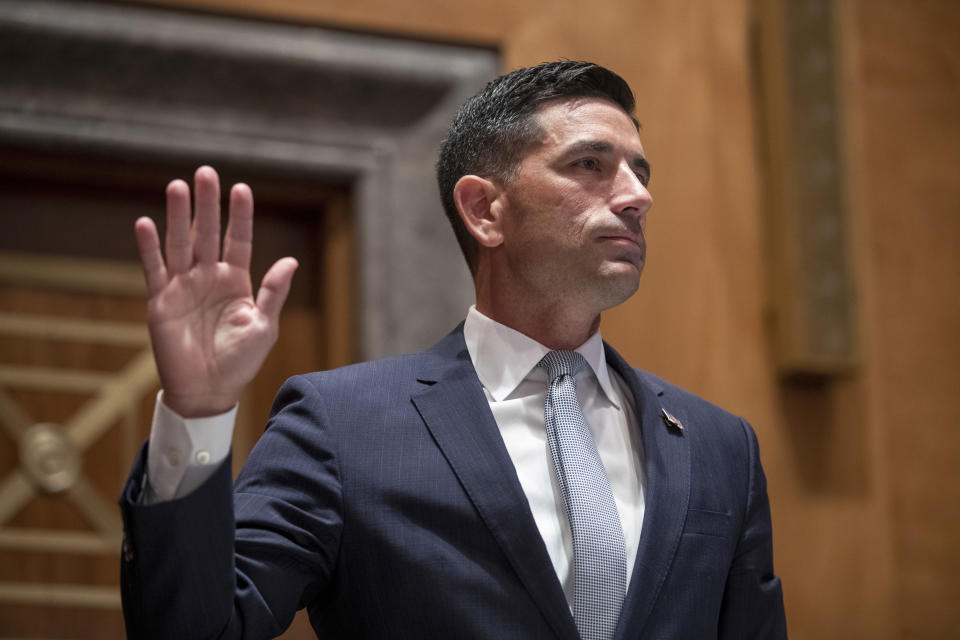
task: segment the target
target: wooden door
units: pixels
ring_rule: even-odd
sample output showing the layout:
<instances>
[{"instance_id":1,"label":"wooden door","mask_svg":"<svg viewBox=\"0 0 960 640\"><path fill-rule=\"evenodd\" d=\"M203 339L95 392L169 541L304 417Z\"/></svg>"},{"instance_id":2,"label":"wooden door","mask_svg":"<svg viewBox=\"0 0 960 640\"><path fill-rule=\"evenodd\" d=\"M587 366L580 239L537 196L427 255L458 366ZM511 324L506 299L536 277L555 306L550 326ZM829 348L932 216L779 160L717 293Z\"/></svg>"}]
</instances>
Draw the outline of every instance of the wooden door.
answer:
<instances>
[{"instance_id":1,"label":"wooden door","mask_svg":"<svg viewBox=\"0 0 960 640\"><path fill-rule=\"evenodd\" d=\"M147 435L158 383L144 323L144 288L133 245L132 222L139 214L162 215L162 186L170 176L189 176L193 162L178 166L119 163L97 158L78 163L34 157L14 163L0 150L0 270L0 637L45 638L123 638L119 593L120 516L116 501L134 456ZM295 255L301 263L281 325L279 341L242 401L233 445L237 470L260 434L277 386L290 375L353 361L352 237L346 188L254 172L242 177L253 186L258 199L254 275L257 280L276 256ZM302 615L286 638L313 638Z\"/></svg>"}]
</instances>

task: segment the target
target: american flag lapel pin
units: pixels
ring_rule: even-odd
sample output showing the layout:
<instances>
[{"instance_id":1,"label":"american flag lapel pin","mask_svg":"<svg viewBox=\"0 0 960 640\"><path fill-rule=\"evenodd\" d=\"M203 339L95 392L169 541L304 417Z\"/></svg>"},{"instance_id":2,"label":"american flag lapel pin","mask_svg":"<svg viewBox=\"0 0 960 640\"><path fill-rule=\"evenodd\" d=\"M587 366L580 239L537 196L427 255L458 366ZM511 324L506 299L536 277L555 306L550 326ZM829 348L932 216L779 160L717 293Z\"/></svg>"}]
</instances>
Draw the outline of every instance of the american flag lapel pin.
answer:
<instances>
[{"instance_id":1,"label":"american flag lapel pin","mask_svg":"<svg viewBox=\"0 0 960 640\"><path fill-rule=\"evenodd\" d=\"M662 409L661 414L664 421L668 427L671 427L682 433L684 428L681 422L674 416L670 413L664 409Z\"/></svg>"}]
</instances>

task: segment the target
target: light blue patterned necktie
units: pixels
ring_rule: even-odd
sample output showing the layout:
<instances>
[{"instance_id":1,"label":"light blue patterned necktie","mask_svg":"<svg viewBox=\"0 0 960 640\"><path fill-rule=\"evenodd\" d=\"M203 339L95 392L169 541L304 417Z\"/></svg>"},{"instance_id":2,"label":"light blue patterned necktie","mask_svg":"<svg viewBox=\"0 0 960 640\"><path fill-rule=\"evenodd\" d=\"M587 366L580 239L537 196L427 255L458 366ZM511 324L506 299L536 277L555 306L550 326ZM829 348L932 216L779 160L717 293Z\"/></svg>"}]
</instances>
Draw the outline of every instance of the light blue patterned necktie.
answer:
<instances>
[{"instance_id":1,"label":"light blue patterned necktie","mask_svg":"<svg viewBox=\"0 0 960 640\"><path fill-rule=\"evenodd\" d=\"M573 351L551 351L537 364L548 371L549 383L545 403L545 422L547 439L570 525L573 543L574 589L573 616L582 640L609 640L614 635L625 593L626 581L626 562L624 536L618 512L607 476L592 435L586 424L576 393L575 374L588 365L582 355Z\"/></svg>"}]
</instances>

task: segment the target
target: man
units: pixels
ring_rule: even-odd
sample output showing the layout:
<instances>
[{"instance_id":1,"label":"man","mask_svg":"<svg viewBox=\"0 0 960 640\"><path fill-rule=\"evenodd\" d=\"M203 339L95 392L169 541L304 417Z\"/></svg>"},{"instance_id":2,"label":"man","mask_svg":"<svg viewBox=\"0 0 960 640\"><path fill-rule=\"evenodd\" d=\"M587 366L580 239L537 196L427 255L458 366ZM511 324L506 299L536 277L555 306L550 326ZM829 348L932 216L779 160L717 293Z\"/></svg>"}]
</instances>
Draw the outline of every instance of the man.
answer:
<instances>
[{"instance_id":1,"label":"man","mask_svg":"<svg viewBox=\"0 0 960 640\"><path fill-rule=\"evenodd\" d=\"M322 637L493 638L785 638L780 582L773 573L769 509L755 435L744 421L627 364L599 338L600 314L634 294L644 264L650 169L638 136L632 92L618 75L590 63L559 61L498 77L462 107L441 150L437 167L442 199L475 280L476 302L463 324L428 351L290 379L279 391L267 429L249 458L230 499L229 437L236 400L267 354L297 262L285 257L269 270L254 301L248 273L252 234L252 194L244 184L231 189L229 223L219 259L218 176L207 166L196 171L193 223L187 185L177 180L169 185L165 263L153 221L140 219L135 227L150 293L149 324L163 387L150 440L124 492L124 608L130 637L272 637L287 627L296 609L307 606L313 626Z\"/></svg>"}]
</instances>

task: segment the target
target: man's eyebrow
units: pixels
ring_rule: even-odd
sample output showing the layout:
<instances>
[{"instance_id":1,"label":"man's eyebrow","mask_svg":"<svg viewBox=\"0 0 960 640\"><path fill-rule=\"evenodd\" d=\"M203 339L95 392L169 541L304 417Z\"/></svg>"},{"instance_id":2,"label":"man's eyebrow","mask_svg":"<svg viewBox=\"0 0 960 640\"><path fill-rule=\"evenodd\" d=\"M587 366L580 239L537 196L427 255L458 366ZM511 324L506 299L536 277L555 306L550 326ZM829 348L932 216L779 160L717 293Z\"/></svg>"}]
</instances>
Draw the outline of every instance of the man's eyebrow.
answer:
<instances>
[{"instance_id":1,"label":"man's eyebrow","mask_svg":"<svg viewBox=\"0 0 960 640\"><path fill-rule=\"evenodd\" d=\"M598 153L609 153L613 151L613 146L608 142L601 140L581 140L574 143L568 148L568 152L572 154L577 153L591 152Z\"/></svg>"}]
</instances>

